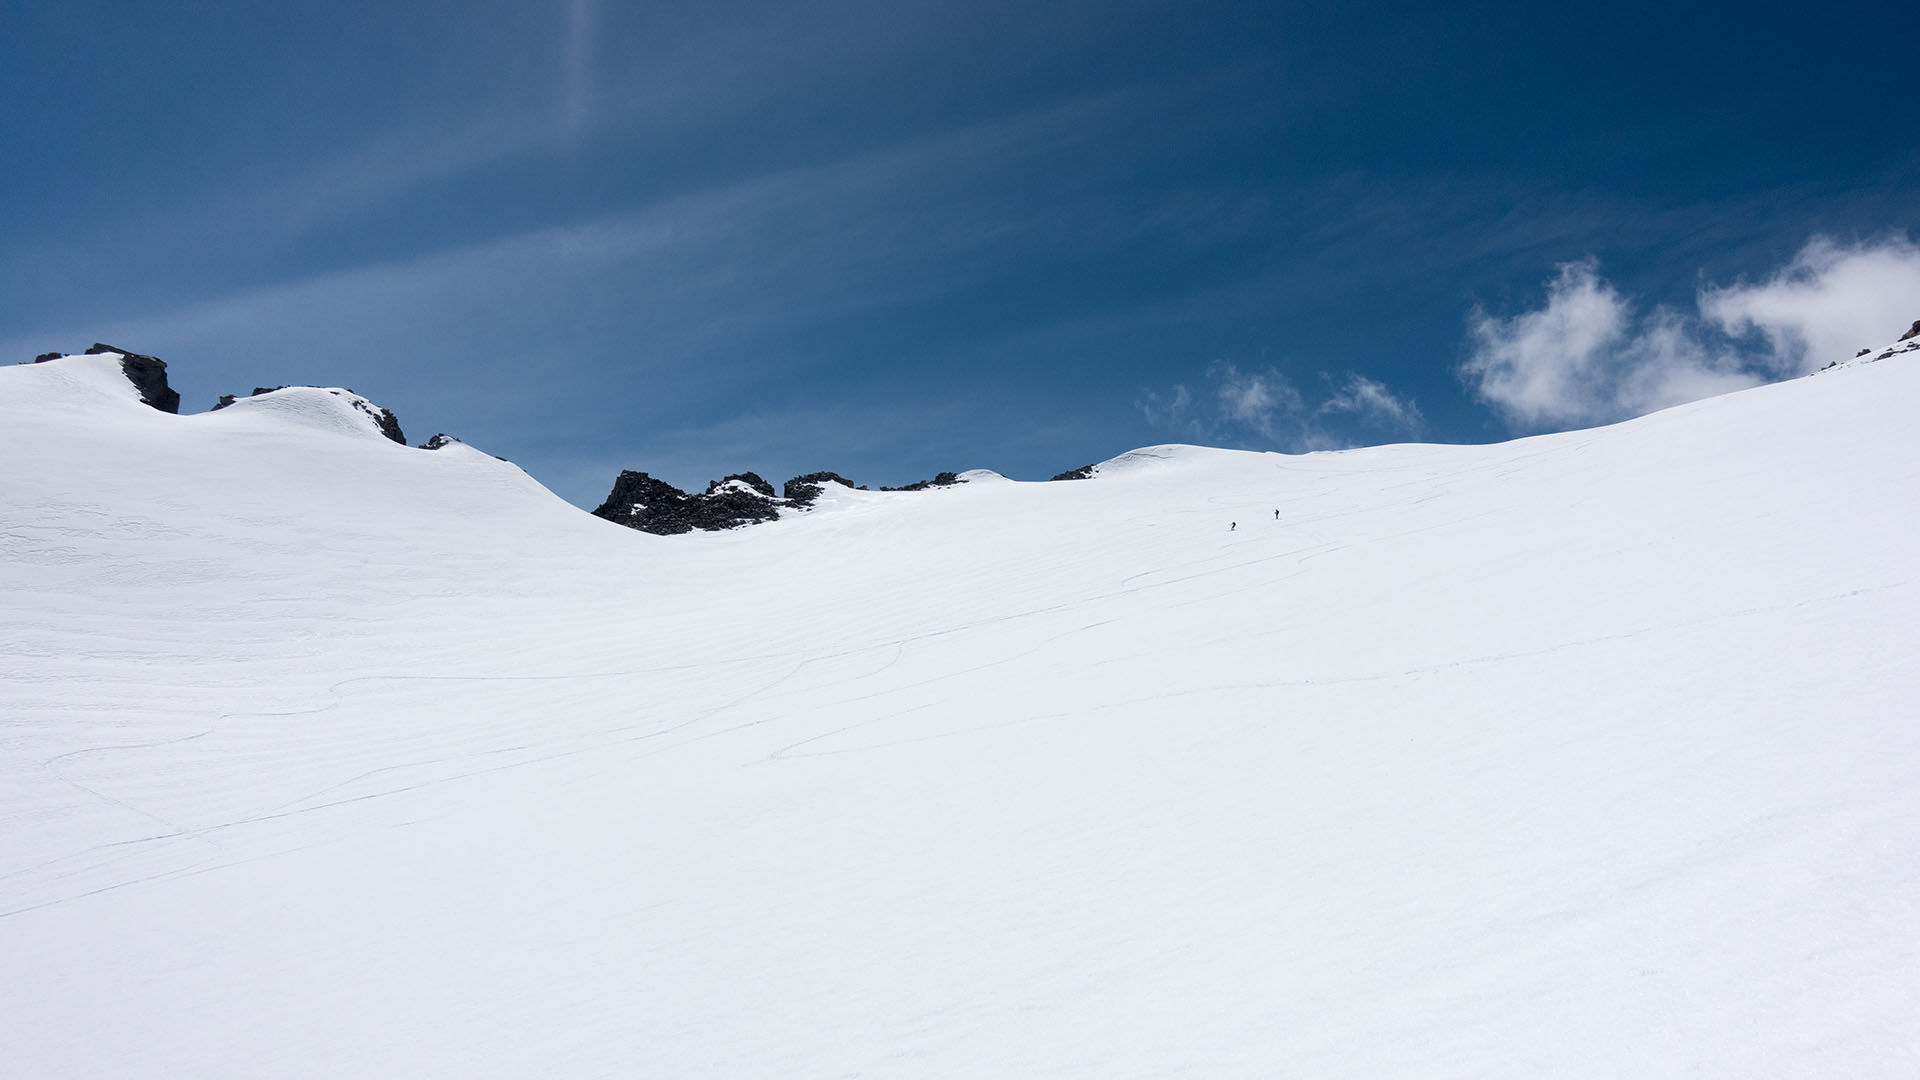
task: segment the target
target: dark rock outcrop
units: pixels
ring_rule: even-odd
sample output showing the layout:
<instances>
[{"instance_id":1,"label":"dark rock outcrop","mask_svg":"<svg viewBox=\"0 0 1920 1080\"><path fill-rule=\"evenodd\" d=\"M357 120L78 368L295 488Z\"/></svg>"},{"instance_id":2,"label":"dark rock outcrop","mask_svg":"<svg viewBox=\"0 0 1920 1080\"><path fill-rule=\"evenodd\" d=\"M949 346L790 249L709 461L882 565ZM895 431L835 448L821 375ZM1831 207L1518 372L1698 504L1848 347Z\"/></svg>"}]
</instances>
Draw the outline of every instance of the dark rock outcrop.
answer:
<instances>
[{"instance_id":1,"label":"dark rock outcrop","mask_svg":"<svg viewBox=\"0 0 1920 1080\"><path fill-rule=\"evenodd\" d=\"M1092 478L1096 467L1093 463L1083 467L1060 473L1050 478L1050 481L1083 480Z\"/></svg>"},{"instance_id":2,"label":"dark rock outcrop","mask_svg":"<svg viewBox=\"0 0 1920 1080\"><path fill-rule=\"evenodd\" d=\"M355 408L371 417L382 434L390 440L402 446L406 446L407 442L396 416L389 410L356 395L352 400Z\"/></svg>"},{"instance_id":3,"label":"dark rock outcrop","mask_svg":"<svg viewBox=\"0 0 1920 1080\"><path fill-rule=\"evenodd\" d=\"M772 485L753 472L734 474L710 483L703 494L692 495L646 474L629 470L621 473L606 501L592 512L595 516L642 531L662 535L730 529L777 519L787 510L803 511L811 507L828 482L856 487L837 472L814 472L788 480L777 497ZM882 491L916 491L960 483L957 473L943 472L932 479Z\"/></svg>"},{"instance_id":4,"label":"dark rock outcrop","mask_svg":"<svg viewBox=\"0 0 1920 1080\"><path fill-rule=\"evenodd\" d=\"M229 394L220 396L212 411L218 411L235 403L237 399L236 395ZM272 387L255 387L249 396L253 397L288 388L285 385Z\"/></svg>"},{"instance_id":5,"label":"dark rock outcrop","mask_svg":"<svg viewBox=\"0 0 1920 1080\"><path fill-rule=\"evenodd\" d=\"M803 475L789 480L783 485L782 494L787 501L798 506L810 506L816 499L826 482L837 482L850 488L854 487L853 483L837 473L823 471Z\"/></svg>"},{"instance_id":6,"label":"dark rock outcrop","mask_svg":"<svg viewBox=\"0 0 1920 1080\"><path fill-rule=\"evenodd\" d=\"M1920 353L1920 320L1916 320L1909 329L1890 346L1876 354L1874 349L1863 348L1854 354L1853 362L1871 363L1889 359L1899 355L1906 355ZM1833 361L1821 368L1816 373L1828 371L1841 366L1840 361Z\"/></svg>"},{"instance_id":7,"label":"dark rock outcrop","mask_svg":"<svg viewBox=\"0 0 1920 1080\"><path fill-rule=\"evenodd\" d=\"M419 449L433 451L440 450L452 445L467 445L458 438L445 433L439 433L420 445ZM512 464L507 458L497 455L489 455L495 460Z\"/></svg>"},{"instance_id":8,"label":"dark rock outcrop","mask_svg":"<svg viewBox=\"0 0 1920 1080\"><path fill-rule=\"evenodd\" d=\"M594 515L637 530L660 535L673 535L697 530L714 531L773 520L779 516L777 501L771 495L771 486L762 481L750 492L731 487L721 490L726 480L709 485L708 493L696 497L642 472L622 471L606 501L593 511ZM745 480L751 473L729 478ZM768 494L758 493L763 486Z\"/></svg>"},{"instance_id":9,"label":"dark rock outcrop","mask_svg":"<svg viewBox=\"0 0 1920 1080\"><path fill-rule=\"evenodd\" d=\"M900 487L882 487L878 490L889 492L902 492L919 491L937 487L951 486L960 482L957 474L953 472L940 472L933 479L914 482Z\"/></svg>"},{"instance_id":10,"label":"dark rock outcrop","mask_svg":"<svg viewBox=\"0 0 1920 1080\"><path fill-rule=\"evenodd\" d=\"M37 364L44 363L62 358L65 354L57 351L40 354L34 358L33 363Z\"/></svg>"},{"instance_id":11,"label":"dark rock outcrop","mask_svg":"<svg viewBox=\"0 0 1920 1080\"><path fill-rule=\"evenodd\" d=\"M89 355L121 354L121 370L139 392L142 402L160 411L172 414L178 414L180 395L169 387L166 376L166 363L157 358L102 343L96 343L85 352Z\"/></svg>"},{"instance_id":12,"label":"dark rock outcrop","mask_svg":"<svg viewBox=\"0 0 1920 1080\"><path fill-rule=\"evenodd\" d=\"M732 474L718 481L709 482L705 495L710 497L723 486L736 481L741 482L770 499L776 498L775 490L772 485L751 471L739 474Z\"/></svg>"}]
</instances>

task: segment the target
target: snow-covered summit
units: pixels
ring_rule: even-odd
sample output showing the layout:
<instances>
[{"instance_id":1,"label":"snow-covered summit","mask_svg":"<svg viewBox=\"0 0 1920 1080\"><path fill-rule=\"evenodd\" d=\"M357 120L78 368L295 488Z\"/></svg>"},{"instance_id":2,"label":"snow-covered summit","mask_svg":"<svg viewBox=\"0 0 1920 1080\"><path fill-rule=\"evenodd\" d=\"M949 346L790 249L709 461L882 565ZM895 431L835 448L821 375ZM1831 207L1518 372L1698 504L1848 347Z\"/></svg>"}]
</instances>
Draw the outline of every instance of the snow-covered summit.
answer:
<instances>
[{"instance_id":1,"label":"snow-covered summit","mask_svg":"<svg viewBox=\"0 0 1920 1080\"><path fill-rule=\"evenodd\" d=\"M1204 468L1210 463L1216 463L1246 452L1186 444L1165 444L1135 449L1093 466L1092 476L1117 476L1137 472L1173 469Z\"/></svg>"},{"instance_id":2,"label":"snow-covered summit","mask_svg":"<svg viewBox=\"0 0 1920 1080\"><path fill-rule=\"evenodd\" d=\"M47 353L35 358L31 365L13 365L17 368L37 372L9 376L10 384L31 394L37 388L52 403L61 399L59 388L93 397L106 397L131 400L163 413L177 413L180 399L168 384L165 363L153 357L97 343L81 354Z\"/></svg>"},{"instance_id":3,"label":"snow-covered summit","mask_svg":"<svg viewBox=\"0 0 1920 1080\"><path fill-rule=\"evenodd\" d=\"M167 364L157 358L98 343L82 354L46 353L32 363L6 367L0 387L10 386L17 398L37 401L45 407L70 410L81 402L103 398L135 401L161 413L179 414L180 397L167 383ZM404 445L406 440L395 415L389 410L346 388L295 386L256 389L250 398L223 397L214 407L218 424L282 424L356 437L371 435Z\"/></svg>"},{"instance_id":4,"label":"snow-covered summit","mask_svg":"<svg viewBox=\"0 0 1920 1080\"><path fill-rule=\"evenodd\" d=\"M252 396L225 401L213 414L221 422L266 420L271 423L283 423L346 436L379 438L405 446L406 441L397 419L389 410L347 389L334 387L290 386L259 392Z\"/></svg>"}]
</instances>

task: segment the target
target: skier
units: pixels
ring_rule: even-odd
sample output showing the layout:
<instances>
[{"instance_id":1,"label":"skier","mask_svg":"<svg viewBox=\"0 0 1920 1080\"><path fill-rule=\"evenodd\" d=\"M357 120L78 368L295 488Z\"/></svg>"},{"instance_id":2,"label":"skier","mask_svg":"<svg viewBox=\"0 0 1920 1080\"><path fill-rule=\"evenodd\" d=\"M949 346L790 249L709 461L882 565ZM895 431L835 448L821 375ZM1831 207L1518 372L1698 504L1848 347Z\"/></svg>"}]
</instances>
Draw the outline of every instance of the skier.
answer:
<instances>
[{"instance_id":1,"label":"skier","mask_svg":"<svg viewBox=\"0 0 1920 1080\"><path fill-rule=\"evenodd\" d=\"M1274 512L1274 518L1276 521L1280 519L1280 512L1277 508Z\"/></svg>"},{"instance_id":2,"label":"skier","mask_svg":"<svg viewBox=\"0 0 1920 1080\"><path fill-rule=\"evenodd\" d=\"M1230 522L1230 532L1237 530L1237 522Z\"/></svg>"}]
</instances>

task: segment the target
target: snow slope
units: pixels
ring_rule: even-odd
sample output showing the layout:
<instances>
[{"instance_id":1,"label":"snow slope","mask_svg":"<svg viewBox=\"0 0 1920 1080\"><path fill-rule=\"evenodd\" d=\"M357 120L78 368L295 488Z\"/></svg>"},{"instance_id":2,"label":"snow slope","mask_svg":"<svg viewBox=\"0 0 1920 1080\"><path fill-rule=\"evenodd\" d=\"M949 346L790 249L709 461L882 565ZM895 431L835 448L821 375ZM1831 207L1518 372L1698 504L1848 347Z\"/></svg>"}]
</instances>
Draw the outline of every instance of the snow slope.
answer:
<instances>
[{"instance_id":1,"label":"snow slope","mask_svg":"<svg viewBox=\"0 0 1920 1080\"><path fill-rule=\"evenodd\" d=\"M1920 366L1897 358L1685 406L1613 427L1488 446L1397 446L1299 457L1164 446L1130 453L1089 480L1032 485L991 478L912 494L829 490L814 513L742 531L658 539L568 508L516 468L459 445L428 452L389 443L335 395L176 418L147 409L101 357L0 369L0 1073L13 1076L1225 1077L1920 1076L1920 624L1915 595Z\"/></svg>"}]
</instances>

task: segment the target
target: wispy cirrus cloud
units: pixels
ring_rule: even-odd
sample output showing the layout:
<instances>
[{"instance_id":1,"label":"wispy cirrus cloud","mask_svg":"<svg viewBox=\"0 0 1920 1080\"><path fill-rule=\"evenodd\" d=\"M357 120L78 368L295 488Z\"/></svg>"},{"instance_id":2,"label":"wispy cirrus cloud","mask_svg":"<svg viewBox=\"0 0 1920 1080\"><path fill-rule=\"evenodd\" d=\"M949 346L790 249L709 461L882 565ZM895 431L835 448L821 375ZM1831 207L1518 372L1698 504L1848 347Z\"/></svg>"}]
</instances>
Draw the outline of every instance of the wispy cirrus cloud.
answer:
<instances>
[{"instance_id":1,"label":"wispy cirrus cloud","mask_svg":"<svg viewBox=\"0 0 1920 1080\"><path fill-rule=\"evenodd\" d=\"M1478 308L1469 318L1470 355L1459 371L1477 396L1517 429L1534 430L1613 421L1798 374L1894 336L1920 309L1920 248L1903 237L1850 246L1816 236L1785 266L1760 283L1702 288L1693 315L1664 305L1645 310L1601 277L1597 261L1590 258L1560 265L1541 308L1502 318Z\"/></svg>"},{"instance_id":2,"label":"wispy cirrus cloud","mask_svg":"<svg viewBox=\"0 0 1920 1080\"><path fill-rule=\"evenodd\" d=\"M707 188L585 222L543 228L226 293L146 313L64 318L13 330L0 341L0 355L80 347L93 340L137 342L150 351L200 359L183 377L220 382L188 391L225 391L247 379L311 379L321 356L333 378L392 395L394 377L442 385L445 368L457 364L466 381L513 378L527 353L488 348L507 338L582 349L582 328L620 326L619 353L628 370L690 380L699 358L722 346L773 356L768 344L810 325L936 296L992 273L1010 245L1045 243L1064 214L1054 196L1010 204L982 178L1011 162L1031 161L1131 107L1132 96L1117 93L1029 111ZM1125 217L1119 211L1084 225L1122 233ZM561 373L549 367L543 385L550 388ZM233 358L231 377L220 370L224 356Z\"/></svg>"}]
</instances>

